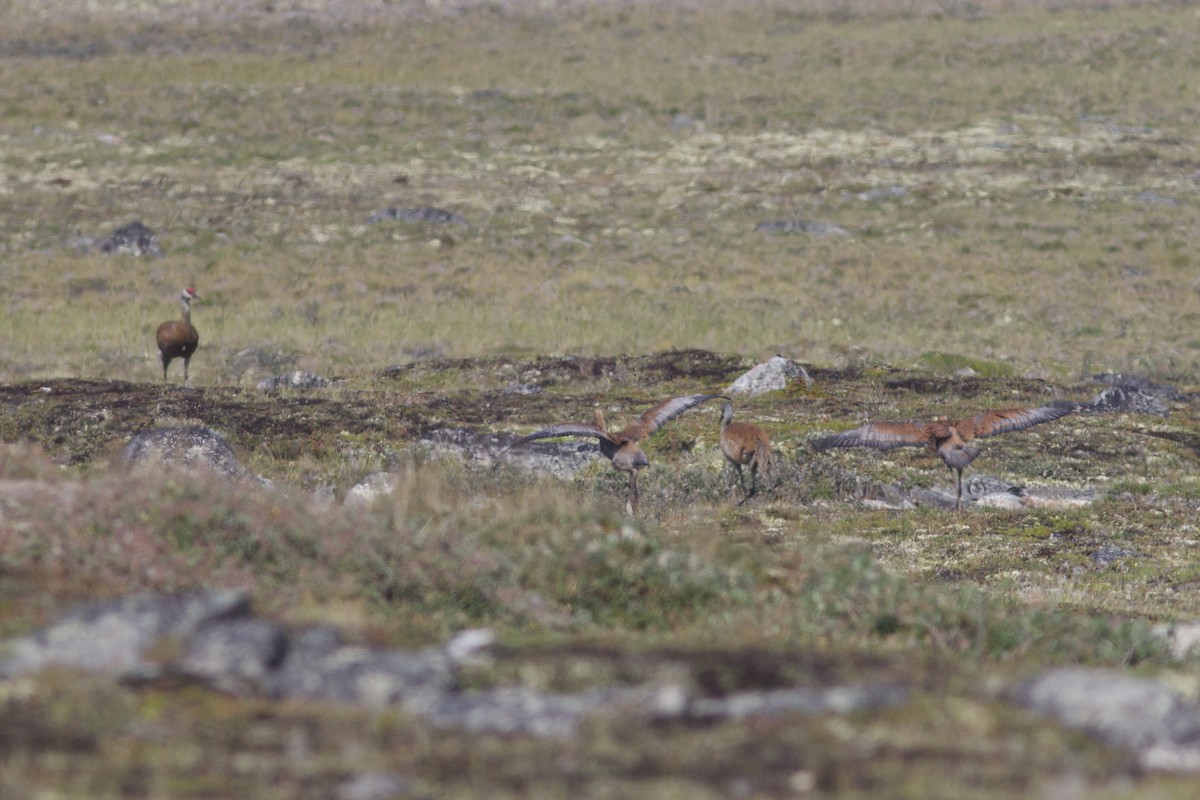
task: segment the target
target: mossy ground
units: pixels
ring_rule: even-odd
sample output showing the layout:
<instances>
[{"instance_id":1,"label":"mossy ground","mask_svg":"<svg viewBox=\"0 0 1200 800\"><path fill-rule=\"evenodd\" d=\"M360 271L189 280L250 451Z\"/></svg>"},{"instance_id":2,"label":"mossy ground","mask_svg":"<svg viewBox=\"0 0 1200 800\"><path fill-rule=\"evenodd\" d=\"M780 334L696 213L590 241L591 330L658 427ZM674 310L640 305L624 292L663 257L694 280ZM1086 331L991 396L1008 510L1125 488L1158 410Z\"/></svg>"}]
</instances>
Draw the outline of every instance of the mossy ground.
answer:
<instances>
[{"instance_id":1,"label":"mossy ground","mask_svg":"<svg viewBox=\"0 0 1200 800\"><path fill-rule=\"evenodd\" d=\"M946 485L949 474L927 453L813 453L811 439L864 414L910 416L1087 395L1097 389L1016 378L953 378L889 368L811 369L815 385L740 405L770 429L781 459L759 498L736 508L716 445L717 415L701 406L649 440L640 520L623 516L624 479L603 464L566 483L499 468L426 461L408 448L421 435L444 425L510 435L553 420L584 418L597 403L615 419L633 416L662 395L720 389L747 363L698 351L616 359L460 360L358 377L345 387L275 396L234 388L55 380L3 386L8 428L4 476L10 480L0 537L7 588L0 628L21 633L77 600L145 589L176 590L212 585L250 588L262 612L293 625L330 622L367 641L413 646L439 642L463 627L490 626L505 644L497 661L466 676L471 685L522 685L555 692L648 681L678 681L703 695L800 685L887 684L913 692L904 708L860 716L642 728L623 717L597 720L568 742L419 733L404 717L230 701L171 686L132 688L63 684L55 675L11 685L5 736L12 739L5 774L18 790L52 786L106 796L190 796L261 789L267 774L284 776L278 796L320 796L357 773L383 768L410 777L421 792L472 798L482 792L564 797L584 790L652 797L742 791L779 797L799 786L835 796L1010 797L1070 782L1136 796L1186 796L1191 779L1141 778L1133 787L1126 758L1009 708L999 693L1007 683L1050 665L1081 664L1171 672L1177 665L1149 624L1197 617L1194 529L1200 521L1188 448L1156 432L1195 433L1190 406L1164 421L1116 415L1072 418L990 441L974 468L1021 482L1093 485L1102 499L1076 510L870 512L857 504L858 492L876 480ZM126 479L106 466L114 443L164 420L210 424L225 432L248 464L280 481L274 492L173 477ZM356 479L379 468L401 473L397 495L366 510L322 509L310 491L331 484L341 496ZM536 370L551 386L539 395L513 396L497 387ZM1195 677L1181 671L1171 680L1189 694L1200 693ZM70 776L55 765L72 753ZM299 736L307 757L293 758Z\"/></svg>"}]
</instances>

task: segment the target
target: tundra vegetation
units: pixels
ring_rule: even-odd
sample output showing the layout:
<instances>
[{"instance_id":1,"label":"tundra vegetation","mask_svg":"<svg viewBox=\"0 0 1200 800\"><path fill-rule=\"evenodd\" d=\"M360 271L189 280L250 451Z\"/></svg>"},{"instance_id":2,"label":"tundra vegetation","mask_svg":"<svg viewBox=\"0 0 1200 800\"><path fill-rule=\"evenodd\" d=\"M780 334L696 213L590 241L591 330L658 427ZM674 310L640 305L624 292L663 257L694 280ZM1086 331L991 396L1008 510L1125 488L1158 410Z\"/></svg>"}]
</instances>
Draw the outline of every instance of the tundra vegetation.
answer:
<instances>
[{"instance_id":1,"label":"tundra vegetation","mask_svg":"<svg viewBox=\"0 0 1200 800\"><path fill-rule=\"evenodd\" d=\"M502 645L466 675L470 684L568 691L665 680L706 696L798 685L900 685L909 700L887 711L653 726L600 716L563 739L432 730L399 712L247 699L171 682L132 686L61 671L0 683L0 795L55 797L332 797L360 774L396 773L416 797L1194 797L1196 776L1142 771L1129 754L1013 705L1008 688L1053 666L1084 665L1169 681L1186 699L1200 695L1196 656L1174 655L1152 626L1200 618L1196 401L1180 393L1166 415L1077 415L986 442L972 470L1025 484L1095 489L1095 502L1076 507L869 510L879 486L949 486L946 467L920 451L813 453L816 436L876 421L1092 398L1096 372L1136 373L1188 390L1200 374L1197 198L1200 30L1191 4L1022 0L962 2L376 2L341 0L0 4L0 636L24 635L84 599L215 586L250 590L257 612L294 628L327 622L365 643L420 648L470 627L491 627ZM442 427L513 436L601 409L618 425L667 396L721 391L744 370L777 352L807 365L814 383L736 402L737 419L760 425L774 443L776 466L741 507L718 446L718 403L689 411L647 441L638 518L622 513L626 478L602 462L566 481L430 455L413 444ZM128 478L109 465L130 434L175 423L214 426L272 490L175 473ZM153 332L190 285L204 298L192 311L200 339L187 390L163 381ZM144 259L87 245L138 219L158 235L163 255ZM366 474L397 473L397 491L362 509L339 503ZM257 381L298 368L335 380L313 392L258 392ZM388 208L446 208L460 222L371 216Z\"/></svg>"}]
</instances>

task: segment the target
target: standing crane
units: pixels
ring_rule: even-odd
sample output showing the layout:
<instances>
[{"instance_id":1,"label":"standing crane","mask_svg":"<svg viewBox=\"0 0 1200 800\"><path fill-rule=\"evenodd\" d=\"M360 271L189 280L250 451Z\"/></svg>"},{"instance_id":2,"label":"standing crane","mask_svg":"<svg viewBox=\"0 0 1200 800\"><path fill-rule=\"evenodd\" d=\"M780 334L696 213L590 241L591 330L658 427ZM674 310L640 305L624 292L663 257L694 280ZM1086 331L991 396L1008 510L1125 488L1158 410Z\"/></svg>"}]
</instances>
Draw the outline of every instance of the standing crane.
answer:
<instances>
[{"instance_id":1,"label":"standing crane","mask_svg":"<svg viewBox=\"0 0 1200 800\"><path fill-rule=\"evenodd\" d=\"M774 457L769 438L758 426L749 423L733 422L733 409L731 403L725 402L722 407L720 430L720 448L728 463L735 468L738 484L744 494L738 505L743 504L757 493L757 475L760 469L766 471L774 466ZM744 484L744 477L742 469L744 465L750 466L751 486L747 493Z\"/></svg>"},{"instance_id":2,"label":"standing crane","mask_svg":"<svg viewBox=\"0 0 1200 800\"><path fill-rule=\"evenodd\" d=\"M164 321L157 328L156 339L163 367L163 380L167 381L167 373L170 362L176 358L183 358L184 384L188 382L188 369L191 357L198 347L199 336L190 319L191 300L201 298L192 287L183 288L181 295L182 311L181 319Z\"/></svg>"}]
</instances>

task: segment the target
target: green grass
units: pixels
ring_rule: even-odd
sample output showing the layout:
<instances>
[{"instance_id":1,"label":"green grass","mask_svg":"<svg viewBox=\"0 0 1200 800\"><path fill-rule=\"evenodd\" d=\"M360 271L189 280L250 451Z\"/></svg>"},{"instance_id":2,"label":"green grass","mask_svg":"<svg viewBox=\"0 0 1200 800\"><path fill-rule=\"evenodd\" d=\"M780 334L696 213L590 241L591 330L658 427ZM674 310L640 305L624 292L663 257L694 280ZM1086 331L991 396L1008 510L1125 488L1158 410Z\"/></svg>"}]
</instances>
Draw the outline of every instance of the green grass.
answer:
<instances>
[{"instance_id":1,"label":"green grass","mask_svg":"<svg viewBox=\"0 0 1200 800\"><path fill-rule=\"evenodd\" d=\"M1140 6L1058 10L1002 5L995 13L829 15L765 6L755 11L582 8L552 18L492 12L331 28L317 20L290 34L268 15L246 31L205 28L183 34L168 24L101 16L87 30L103 47L85 61L19 54L55 35L17 14L8 40L25 46L7 60L3 103L7 191L0 195L10 293L0 323L6 374L153 377L152 328L172 313L179 285L196 284L206 299L195 313L203 342L194 373L202 384L234 380L231 358L246 347L287 346L300 353L300 366L324 372L381 368L430 348L450 356L543 352L622 353L692 346L762 355L780 351L833 365L861 358L915 364L930 350L1058 377L1106 367L1195 376L1197 361L1185 321L1200 313L1186 254L1194 249L1190 184L1175 164L1187 160L1196 119L1185 75L1194 42L1186 8ZM74 255L66 245L75 234L101 235L135 217L159 231L169 256L156 264ZM471 229L364 223L371 211L389 204L447 206L469 217ZM794 216L836 223L857 231L849 240L756 234L755 223ZM903 186L900 198L861 201L860 192ZM1134 200L1145 191L1179 202L1174 206ZM670 128L676 113L696 121L693 127Z\"/></svg>"}]
</instances>

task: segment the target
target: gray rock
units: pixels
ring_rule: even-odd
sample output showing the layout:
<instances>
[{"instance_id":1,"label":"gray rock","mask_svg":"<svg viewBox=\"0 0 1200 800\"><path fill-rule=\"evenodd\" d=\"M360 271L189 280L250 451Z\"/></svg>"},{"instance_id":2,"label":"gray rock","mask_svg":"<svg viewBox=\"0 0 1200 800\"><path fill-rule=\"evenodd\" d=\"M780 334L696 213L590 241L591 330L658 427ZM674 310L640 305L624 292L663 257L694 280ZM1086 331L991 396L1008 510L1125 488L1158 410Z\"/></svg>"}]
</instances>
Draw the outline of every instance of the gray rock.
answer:
<instances>
[{"instance_id":1,"label":"gray rock","mask_svg":"<svg viewBox=\"0 0 1200 800\"><path fill-rule=\"evenodd\" d=\"M1017 510L1025 508L1025 499L1023 495L1019 494L1001 492L991 495L987 495L973 499L971 503L976 506L986 508L997 508L1011 510Z\"/></svg>"},{"instance_id":2,"label":"gray rock","mask_svg":"<svg viewBox=\"0 0 1200 800\"><path fill-rule=\"evenodd\" d=\"M37 633L11 642L6 656L0 662L0 676L14 677L52 666L70 667L127 678L153 678L161 673L161 665L147 661L144 652L163 638L186 639L203 626L217 621L245 617L251 608L246 593L234 591L211 591L187 595L140 594L114 600L91 603L77 608Z\"/></svg>"},{"instance_id":3,"label":"gray rock","mask_svg":"<svg viewBox=\"0 0 1200 800\"><path fill-rule=\"evenodd\" d=\"M1091 554L1092 559L1098 566L1107 567L1116 562L1129 559L1135 559L1140 557L1138 553L1112 544L1104 544Z\"/></svg>"},{"instance_id":4,"label":"gray rock","mask_svg":"<svg viewBox=\"0 0 1200 800\"><path fill-rule=\"evenodd\" d=\"M368 475L355 484L347 493L343 504L350 507L366 507L372 505L377 499L391 495L399 484L400 478L396 473L376 472Z\"/></svg>"},{"instance_id":5,"label":"gray rock","mask_svg":"<svg viewBox=\"0 0 1200 800\"><path fill-rule=\"evenodd\" d=\"M507 386L501 390L501 394L512 395L534 395L539 394L543 391L542 387L536 384L528 383L518 383Z\"/></svg>"},{"instance_id":6,"label":"gray rock","mask_svg":"<svg viewBox=\"0 0 1200 800\"><path fill-rule=\"evenodd\" d=\"M806 387L812 387L813 381L803 366L798 363L777 355L765 362L754 367L739 377L727 388L725 393L732 396L742 396L755 397L768 392L784 389L791 380L802 379Z\"/></svg>"},{"instance_id":7,"label":"gray rock","mask_svg":"<svg viewBox=\"0 0 1200 800\"><path fill-rule=\"evenodd\" d=\"M298 360L298 356L278 348L264 347L244 349L235 354L228 362L229 367L239 378L248 373L263 371L277 372L293 366Z\"/></svg>"},{"instance_id":8,"label":"gray rock","mask_svg":"<svg viewBox=\"0 0 1200 800\"><path fill-rule=\"evenodd\" d=\"M1024 487L997 477L980 474L969 474L963 477L962 496L964 504L971 503L987 507L1008 508L1021 508L1026 493ZM910 493L911 500L918 506L953 508L956 504L956 497L954 485L936 487L929 489L913 489Z\"/></svg>"},{"instance_id":9,"label":"gray rock","mask_svg":"<svg viewBox=\"0 0 1200 800\"><path fill-rule=\"evenodd\" d=\"M310 499L314 507L320 509L328 509L333 507L336 502L336 493L334 487L326 484L318 486L311 491L310 495Z\"/></svg>"},{"instance_id":10,"label":"gray rock","mask_svg":"<svg viewBox=\"0 0 1200 800\"><path fill-rule=\"evenodd\" d=\"M1029 485L1024 488L1023 505L1027 507L1041 507L1055 509L1062 509L1073 508L1091 504L1097 500L1100 495L1095 489L1087 487L1056 486L1051 485Z\"/></svg>"},{"instance_id":11,"label":"gray rock","mask_svg":"<svg viewBox=\"0 0 1200 800\"><path fill-rule=\"evenodd\" d=\"M968 475L963 478L963 503L984 507L1014 510L1035 507L1063 509L1077 507L1095 502L1100 496L1094 489L1062 486L1017 485L998 477L981 474ZM952 483L928 488L906 489L893 484L877 484L867 488L864 498L874 500L880 507L896 509L909 509L920 507L952 509L956 503L955 489Z\"/></svg>"},{"instance_id":12,"label":"gray rock","mask_svg":"<svg viewBox=\"0 0 1200 800\"><path fill-rule=\"evenodd\" d=\"M489 465L495 462L508 445L512 442L513 438L478 432L469 428L461 427L435 429L425 435L418 444L418 448L427 456L434 459L450 456L467 461L474 461Z\"/></svg>"},{"instance_id":13,"label":"gray rock","mask_svg":"<svg viewBox=\"0 0 1200 800\"><path fill-rule=\"evenodd\" d=\"M905 187L897 185L892 186L874 188L857 194L858 199L866 202L902 198L907 195L907 191Z\"/></svg>"},{"instance_id":14,"label":"gray rock","mask_svg":"<svg viewBox=\"0 0 1200 800\"><path fill-rule=\"evenodd\" d=\"M802 233L819 237L833 236L840 237L849 237L853 234L846 229L831 223L793 219L794 220L770 221L762 222L755 226L755 231L769 234L786 233Z\"/></svg>"},{"instance_id":15,"label":"gray rock","mask_svg":"<svg viewBox=\"0 0 1200 800\"><path fill-rule=\"evenodd\" d=\"M388 772L371 772L358 775L340 784L335 791L335 800L386 800L411 793L412 789L410 781L402 776Z\"/></svg>"},{"instance_id":16,"label":"gray rock","mask_svg":"<svg viewBox=\"0 0 1200 800\"><path fill-rule=\"evenodd\" d=\"M1158 682L1111 672L1078 668L1065 668L1051 671L1019 685L1013 693L1020 704L1037 712L1053 716L1069 727L1086 730L1111 745L1126 747L1135 751L1142 766L1149 769L1200 770L1200 707L1184 700L1174 691Z\"/></svg>"},{"instance_id":17,"label":"gray rock","mask_svg":"<svg viewBox=\"0 0 1200 800\"><path fill-rule=\"evenodd\" d=\"M282 389L307 390L322 388L330 384L331 380L306 371L298 370L286 374L267 378L258 382L256 388L261 391L274 392Z\"/></svg>"},{"instance_id":18,"label":"gray rock","mask_svg":"<svg viewBox=\"0 0 1200 800\"><path fill-rule=\"evenodd\" d=\"M402 704L412 712L419 712L437 701L444 694L456 688L457 676L454 662L443 650L435 649L413 652L394 650L374 650L363 647L344 645L336 632L326 628L318 628L306 632L297 638L280 668L270 678L267 690L271 697L325 700L376 708L392 704Z\"/></svg>"},{"instance_id":19,"label":"gray rock","mask_svg":"<svg viewBox=\"0 0 1200 800\"><path fill-rule=\"evenodd\" d=\"M910 492L896 484L890 483L872 483L862 488L862 499L865 504L873 508L903 510L910 510L915 508Z\"/></svg>"},{"instance_id":20,"label":"gray rock","mask_svg":"<svg viewBox=\"0 0 1200 800\"><path fill-rule=\"evenodd\" d=\"M481 433L468 428L443 428L428 433L416 446L426 456L435 460L449 456L484 466L503 464L531 472L550 475L566 480L603 458L597 445L593 440L570 439L551 441L535 441L515 448L511 446L517 437Z\"/></svg>"},{"instance_id":21,"label":"gray rock","mask_svg":"<svg viewBox=\"0 0 1200 800\"><path fill-rule=\"evenodd\" d=\"M1133 197L1134 202L1148 204L1171 206L1178 206L1182 203L1177 199L1161 195L1154 191L1148 190L1139 193Z\"/></svg>"},{"instance_id":22,"label":"gray rock","mask_svg":"<svg viewBox=\"0 0 1200 800\"><path fill-rule=\"evenodd\" d=\"M213 592L176 596L148 594L82 606L36 634L9 643L0 666L0 676L12 678L50 666L71 667L127 679L151 679L174 673L189 676L221 690L247 696L343 703L374 709L395 705L437 727L453 727L476 733L521 734L552 737L573 733L589 714L623 714L650 721L675 719L722 720L765 714L804 713L841 713L892 706L905 700L904 690L887 687L843 687L744 692L722 698L693 700L678 684L596 689L571 695L551 694L520 686L463 692L458 681L458 668L488 656L495 639L491 630L465 630L443 647L412 651L347 645L333 628L318 627L293 635L271 622L251 617L248 598L241 592ZM407 781L367 774L346 783L338 790L338 797L384 797L407 790ZM153 647L158 660L150 662L145 655ZM180 647L161 648L163 641Z\"/></svg>"},{"instance_id":23,"label":"gray rock","mask_svg":"<svg viewBox=\"0 0 1200 800\"><path fill-rule=\"evenodd\" d=\"M120 254L136 256L158 257L163 255L163 251L156 235L153 231L140 221L135 221L117 229L108 237L102 240L96 245L96 249L103 254Z\"/></svg>"},{"instance_id":24,"label":"gray rock","mask_svg":"<svg viewBox=\"0 0 1200 800\"><path fill-rule=\"evenodd\" d=\"M1200 654L1200 622L1193 621L1184 623L1170 623L1157 625L1152 629L1155 634L1165 639L1169 644L1174 655L1180 659Z\"/></svg>"},{"instance_id":25,"label":"gray rock","mask_svg":"<svg viewBox=\"0 0 1200 800\"><path fill-rule=\"evenodd\" d=\"M690 712L692 717L700 719L740 719L748 716L796 713L811 715L830 713L844 714L864 710L876 710L899 705L907 699L907 692L903 688L884 686L861 686L853 687L808 688L804 687L763 691L741 692L724 697L699 699L693 702Z\"/></svg>"},{"instance_id":26,"label":"gray rock","mask_svg":"<svg viewBox=\"0 0 1200 800\"><path fill-rule=\"evenodd\" d=\"M456 664L483 664L490 661L489 652L496 641L495 632L489 629L467 629L456 634L446 646L445 651L448 657Z\"/></svg>"},{"instance_id":27,"label":"gray rock","mask_svg":"<svg viewBox=\"0 0 1200 800\"><path fill-rule=\"evenodd\" d=\"M1088 403L1080 404L1078 409L1080 413L1090 414L1111 413L1126 413L1143 414L1164 417L1169 416L1170 407L1163 401L1162 396L1143 387L1128 385L1112 385L1101 392Z\"/></svg>"},{"instance_id":28,"label":"gray rock","mask_svg":"<svg viewBox=\"0 0 1200 800\"><path fill-rule=\"evenodd\" d=\"M187 674L207 681L217 688L234 694L248 695L262 687L271 673L281 665L288 651L288 637L280 626L265 620L248 618L232 620L219 625L212 625L201 629L187 641L184 655L178 669Z\"/></svg>"},{"instance_id":29,"label":"gray rock","mask_svg":"<svg viewBox=\"0 0 1200 800\"><path fill-rule=\"evenodd\" d=\"M819 689L804 688L740 693L721 698L703 698L690 701L681 686L649 686L595 690L569 695L551 695L524 688L505 688L486 691L446 693L422 712L422 716L435 726L459 728L478 733L526 734L547 737L572 734L586 716L602 713L624 713L654 720L681 719L720 721L755 715L847 713L896 706L908 698L905 690L892 687L838 687Z\"/></svg>"},{"instance_id":30,"label":"gray rock","mask_svg":"<svg viewBox=\"0 0 1200 800\"><path fill-rule=\"evenodd\" d=\"M394 221L423 222L437 224L469 225L468 221L460 215L444 209L430 206L411 208L402 208L393 206L375 212L368 218L368 222L373 224L383 221Z\"/></svg>"},{"instance_id":31,"label":"gray rock","mask_svg":"<svg viewBox=\"0 0 1200 800\"><path fill-rule=\"evenodd\" d=\"M1132 373L1111 372L1092 375L1087 382L1095 384L1103 384L1111 386L1122 386L1135 388L1146 394L1168 399L1175 399L1180 393L1177 387L1167 384L1161 384L1143 375Z\"/></svg>"},{"instance_id":32,"label":"gray rock","mask_svg":"<svg viewBox=\"0 0 1200 800\"><path fill-rule=\"evenodd\" d=\"M249 479L268 486L270 481L252 474L240 464L232 448L220 433L210 428L199 426L175 426L150 430L134 435L117 456L117 466L130 470L149 468L207 472L231 479Z\"/></svg>"},{"instance_id":33,"label":"gray rock","mask_svg":"<svg viewBox=\"0 0 1200 800\"><path fill-rule=\"evenodd\" d=\"M540 474L547 474L563 480L569 480L581 471L604 459L596 442L577 440L541 441L534 441L521 446L501 451L497 456L502 462L517 468Z\"/></svg>"},{"instance_id":34,"label":"gray rock","mask_svg":"<svg viewBox=\"0 0 1200 800\"><path fill-rule=\"evenodd\" d=\"M476 733L527 734L550 737L573 734L587 713L597 710L602 704L599 696L577 695L549 695L526 688L504 688L487 691L467 692L443 695L422 712L422 716L434 726L457 728Z\"/></svg>"}]
</instances>

